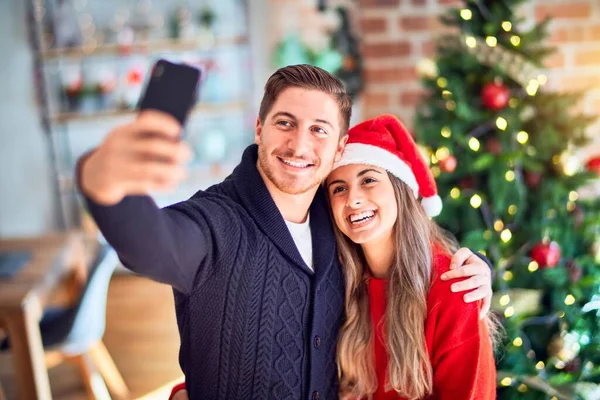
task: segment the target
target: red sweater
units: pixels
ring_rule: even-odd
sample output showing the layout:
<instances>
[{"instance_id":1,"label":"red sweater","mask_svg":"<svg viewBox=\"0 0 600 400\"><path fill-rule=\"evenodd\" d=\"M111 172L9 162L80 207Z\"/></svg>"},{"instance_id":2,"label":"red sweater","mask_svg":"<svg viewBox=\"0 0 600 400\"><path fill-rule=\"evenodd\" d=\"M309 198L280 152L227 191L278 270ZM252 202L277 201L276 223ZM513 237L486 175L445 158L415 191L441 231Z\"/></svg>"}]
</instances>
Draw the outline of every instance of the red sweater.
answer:
<instances>
[{"instance_id":1,"label":"red sweater","mask_svg":"<svg viewBox=\"0 0 600 400\"><path fill-rule=\"evenodd\" d=\"M450 256L438 255L434 258L434 277L427 299L427 318L425 322L426 344L433 369L433 395L427 399L476 400L496 399L495 387L496 373L492 347L487 328L484 322L479 320L480 305L476 303L464 303L463 294L451 292L450 287L455 281L443 281L437 277L449 270ZM373 327L377 329L375 341L375 365L378 382L378 389L372 400L395 400L402 399L393 390L386 393L384 389L387 373L387 354L383 341L383 324L379 324L385 315L386 303L387 280L372 278L368 280L368 289Z\"/></svg>"}]
</instances>

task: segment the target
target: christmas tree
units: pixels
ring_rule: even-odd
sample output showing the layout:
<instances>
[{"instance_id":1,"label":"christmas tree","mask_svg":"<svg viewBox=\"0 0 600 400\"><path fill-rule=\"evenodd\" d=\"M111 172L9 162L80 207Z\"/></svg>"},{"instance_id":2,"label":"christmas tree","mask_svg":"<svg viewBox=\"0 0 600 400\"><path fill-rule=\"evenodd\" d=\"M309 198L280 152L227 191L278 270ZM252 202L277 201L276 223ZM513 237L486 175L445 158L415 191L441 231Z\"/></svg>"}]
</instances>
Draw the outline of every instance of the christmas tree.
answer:
<instances>
[{"instance_id":1,"label":"christmas tree","mask_svg":"<svg viewBox=\"0 0 600 400\"><path fill-rule=\"evenodd\" d=\"M600 201L580 198L579 190L598 174L580 167L573 153L586 142L585 129L594 119L574 112L581 93L560 94L547 92L544 88L547 79L541 72L545 58L553 51L544 44L548 20L525 30L515 12L524 0L468 0L463 7L450 10L441 20L452 28L438 41L436 59L420 62L419 69L427 94L417 112L415 130L430 159L445 207L437 222L455 235L462 246L483 251L495 266L493 311L497 313L505 329L504 339L497 349L498 399L600 399Z\"/></svg>"}]
</instances>

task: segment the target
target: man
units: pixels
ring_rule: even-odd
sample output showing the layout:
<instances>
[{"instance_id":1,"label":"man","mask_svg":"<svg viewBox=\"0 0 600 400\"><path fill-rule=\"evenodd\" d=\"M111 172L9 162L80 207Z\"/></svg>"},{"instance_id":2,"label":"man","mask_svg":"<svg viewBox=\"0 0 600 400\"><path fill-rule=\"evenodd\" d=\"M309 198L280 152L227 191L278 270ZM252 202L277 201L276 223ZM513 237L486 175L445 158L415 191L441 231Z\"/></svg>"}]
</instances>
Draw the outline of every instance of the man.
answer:
<instances>
[{"instance_id":1,"label":"man","mask_svg":"<svg viewBox=\"0 0 600 400\"><path fill-rule=\"evenodd\" d=\"M274 73L267 82L256 125L255 144L247 148L239 165L225 181L195 195L191 199L160 210L146 193L150 191L170 189L185 176L183 165L190 153L186 145L178 141L181 128L170 116L155 112L144 112L131 124L114 129L100 146L79 162L79 184L92 214L109 243L116 249L123 264L132 270L173 286L181 341L180 360L190 398L215 399L328 399L337 398L336 338L343 314L344 294L341 270L337 260L334 235L324 194L319 186L343 151L351 112L351 101L339 80L317 67L302 65L283 68ZM457 290L477 289L467 295L469 301L491 297L490 268L465 248L453 257L457 265L469 264L451 273L451 277L474 276L458 284Z\"/></svg>"}]
</instances>

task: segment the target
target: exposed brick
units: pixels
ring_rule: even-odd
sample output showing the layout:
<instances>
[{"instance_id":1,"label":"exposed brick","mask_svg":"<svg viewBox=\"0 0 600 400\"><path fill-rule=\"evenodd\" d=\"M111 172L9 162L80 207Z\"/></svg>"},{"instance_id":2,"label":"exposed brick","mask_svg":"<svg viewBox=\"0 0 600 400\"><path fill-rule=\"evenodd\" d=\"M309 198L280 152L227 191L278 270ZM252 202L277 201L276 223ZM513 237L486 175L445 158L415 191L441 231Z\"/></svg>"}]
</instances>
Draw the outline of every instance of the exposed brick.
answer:
<instances>
[{"instance_id":1,"label":"exposed brick","mask_svg":"<svg viewBox=\"0 0 600 400\"><path fill-rule=\"evenodd\" d=\"M423 91L419 90L414 90L416 91L406 91L401 93L400 96L400 102L403 106L407 106L412 107L417 105L421 99L423 95Z\"/></svg>"},{"instance_id":2,"label":"exposed brick","mask_svg":"<svg viewBox=\"0 0 600 400\"><path fill-rule=\"evenodd\" d=\"M401 17L399 20L399 25L402 30L409 31L415 31L432 30L439 29L444 26L437 17L410 16L408 17Z\"/></svg>"},{"instance_id":3,"label":"exposed brick","mask_svg":"<svg viewBox=\"0 0 600 400\"><path fill-rule=\"evenodd\" d=\"M563 18L590 18L592 10L590 2L569 2L569 4L563 4L541 5L536 7L535 12L536 18L538 21L551 17L556 19Z\"/></svg>"},{"instance_id":4,"label":"exposed brick","mask_svg":"<svg viewBox=\"0 0 600 400\"><path fill-rule=\"evenodd\" d=\"M546 59L544 63L544 66L548 68L561 68L565 66L565 55L559 51L557 51L557 52L553 54Z\"/></svg>"},{"instance_id":5,"label":"exposed brick","mask_svg":"<svg viewBox=\"0 0 600 400\"><path fill-rule=\"evenodd\" d=\"M567 28L563 28L554 30L551 34L550 37L551 42L556 43L561 43L575 41L580 41L584 40L585 36L585 27L569 27Z\"/></svg>"},{"instance_id":6,"label":"exposed brick","mask_svg":"<svg viewBox=\"0 0 600 400\"><path fill-rule=\"evenodd\" d=\"M429 41L424 42L422 46L422 52L424 56L429 57L433 56L435 54L436 48L436 42L433 40L427 40Z\"/></svg>"},{"instance_id":7,"label":"exposed brick","mask_svg":"<svg viewBox=\"0 0 600 400\"><path fill-rule=\"evenodd\" d=\"M589 26L585 27L577 26L573 26L555 29L550 35L550 39L553 43L560 44L567 42L577 42L600 41L600 26L596 25L597 26Z\"/></svg>"},{"instance_id":8,"label":"exposed brick","mask_svg":"<svg viewBox=\"0 0 600 400\"><path fill-rule=\"evenodd\" d=\"M390 83L408 81L415 81L418 77L415 67L385 67L383 68L369 68L365 70L365 78L367 85L371 83Z\"/></svg>"},{"instance_id":9,"label":"exposed brick","mask_svg":"<svg viewBox=\"0 0 600 400\"><path fill-rule=\"evenodd\" d=\"M407 41L397 41L399 42L376 43L369 43L364 45L363 50L363 54L365 58L382 58L389 57L406 56L410 54L412 49L411 43Z\"/></svg>"},{"instance_id":10,"label":"exposed brick","mask_svg":"<svg viewBox=\"0 0 600 400\"><path fill-rule=\"evenodd\" d=\"M600 25L598 25L594 26L588 27L589 35L589 40L598 41L600 41Z\"/></svg>"},{"instance_id":11,"label":"exposed brick","mask_svg":"<svg viewBox=\"0 0 600 400\"><path fill-rule=\"evenodd\" d=\"M562 81L560 86L563 91L569 91L588 90L591 88L600 88L600 76L596 74L597 75L581 76L577 76L563 77Z\"/></svg>"},{"instance_id":12,"label":"exposed brick","mask_svg":"<svg viewBox=\"0 0 600 400\"><path fill-rule=\"evenodd\" d=\"M596 98L591 104L591 110L590 110L593 115L600 115L600 98Z\"/></svg>"},{"instance_id":13,"label":"exposed brick","mask_svg":"<svg viewBox=\"0 0 600 400\"><path fill-rule=\"evenodd\" d=\"M575 64L584 66L595 65L600 65L600 50L593 51L581 51L575 54Z\"/></svg>"},{"instance_id":14,"label":"exposed brick","mask_svg":"<svg viewBox=\"0 0 600 400\"><path fill-rule=\"evenodd\" d=\"M392 6L396 7L400 5L400 0L360 0L360 5L364 7L365 6Z\"/></svg>"},{"instance_id":15,"label":"exposed brick","mask_svg":"<svg viewBox=\"0 0 600 400\"><path fill-rule=\"evenodd\" d=\"M387 20L382 17L363 17L361 21L362 32L365 34L372 33L381 33L387 31Z\"/></svg>"},{"instance_id":16,"label":"exposed brick","mask_svg":"<svg viewBox=\"0 0 600 400\"><path fill-rule=\"evenodd\" d=\"M366 92L363 97L364 99L364 106L371 108L377 108L388 107L390 103L390 96L388 92Z\"/></svg>"},{"instance_id":17,"label":"exposed brick","mask_svg":"<svg viewBox=\"0 0 600 400\"><path fill-rule=\"evenodd\" d=\"M449 5L447 6L454 5L459 6L464 5L464 1L462 0L438 0L438 3L442 5Z\"/></svg>"}]
</instances>

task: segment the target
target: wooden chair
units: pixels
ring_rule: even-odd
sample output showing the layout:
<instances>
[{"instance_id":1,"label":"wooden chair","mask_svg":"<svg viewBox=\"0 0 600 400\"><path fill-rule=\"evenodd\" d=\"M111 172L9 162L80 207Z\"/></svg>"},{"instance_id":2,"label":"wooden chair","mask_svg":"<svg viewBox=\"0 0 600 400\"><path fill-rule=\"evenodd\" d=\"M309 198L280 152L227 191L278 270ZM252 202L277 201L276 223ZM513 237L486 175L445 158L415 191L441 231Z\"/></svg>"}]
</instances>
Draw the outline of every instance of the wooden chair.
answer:
<instances>
[{"instance_id":1,"label":"wooden chair","mask_svg":"<svg viewBox=\"0 0 600 400\"><path fill-rule=\"evenodd\" d=\"M66 308L51 308L46 311L40 323L40 329L45 350L45 359L47 368L49 369L65 361L73 362L80 370L86 390L92 399L110 399L109 392L117 399L129 399L129 391L121 375L113 361L102 340L105 331L106 313L106 302L110 279L119 261L115 251L106 244L99 247L92 265L88 279L78 302L73 306ZM7 348L11 345L7 339L1 347Z\"/></svg>"}]
</instances>

